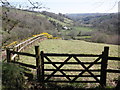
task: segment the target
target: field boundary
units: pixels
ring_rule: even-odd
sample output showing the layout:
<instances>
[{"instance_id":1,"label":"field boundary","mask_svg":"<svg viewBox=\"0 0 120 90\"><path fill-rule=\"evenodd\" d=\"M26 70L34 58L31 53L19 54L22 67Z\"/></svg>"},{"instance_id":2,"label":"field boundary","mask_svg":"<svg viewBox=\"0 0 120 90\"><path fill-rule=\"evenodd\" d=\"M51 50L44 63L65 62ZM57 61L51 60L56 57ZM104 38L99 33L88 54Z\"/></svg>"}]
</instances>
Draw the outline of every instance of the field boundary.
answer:
<instances>
[{"instance_id":1,"label":"field boundary","mask_svg":"<svg viewBox=\"0 0 120 90\"><path fill-rule=\"evenodd\" d=\"M35 54L32 54L24 52L18 52L13 50L7 49L7 62L9 63L11 62L19 64L23 66L25 66L31 68L36 69L37 75L37 79L38 81L43 83L50 82L61 82L66 83L64 82L70 83L74 83L72 82L79 83L98 83L103 87L107 86L106 85L106 79L107 79L106 77L108 72L113 73L120 73L120 70L115 70L107 69L108 60L120 61L120 57L110 57L108 56L109 52L109 47L104 47L104 52L103 50L102 54L98 55L88 54L65 54L49 53L45 53L42 51L40 52L39 46L35 46ZM14 59L13 61L11 57L12 54L23 55L31 57L35 57L36 66L32 65L26 64L25 63L21 63ZM72 69L70 70L66 69L66 71L80 71L83 72L78 75L77 76L73 75L67 75L62 71L65 71L65 69L61 69L62 66L64 66L64 64L76 64L80 65L85 69L81 70L80 69L78 70ZM99 57L93 62L82 62L76 57ZM50 58L48 58L48 56L51 57L66 57L67 55L67 59L63 62L52 62ZM77 81L75 80L79 77L92 77L97 81ZM67 79L67 81L50 81L51 76L52 77L66 77ZM94 65L95 64L101 64L101 69L97 70L89 70L90 67ZM56 69L44 69L44 66L45 64L49 64L53 65ZM44 72L46 71L53 71L53 73L49 75L45 75ZM73 57L77 62L66 62L68 61ZM100 75L94 75L92 72L92 71L96 72L100 72ZM53 75L58 71L62 73L62 75ZM84 72L87 72L91 75L82 75ZM74 79L72 80L68 77L74 77ZM60 67L56 66L56 64L60 64ZM89 64L88 68L87 66L86 68L85 64ZM44 59L48 60L48 62L45 62ZM101 58L101 62L97 62L100 60ZM99 76L100 78L100 79L98 78ZM45 78L46 76L46 80Z\"/></svg>"}]
</instances>

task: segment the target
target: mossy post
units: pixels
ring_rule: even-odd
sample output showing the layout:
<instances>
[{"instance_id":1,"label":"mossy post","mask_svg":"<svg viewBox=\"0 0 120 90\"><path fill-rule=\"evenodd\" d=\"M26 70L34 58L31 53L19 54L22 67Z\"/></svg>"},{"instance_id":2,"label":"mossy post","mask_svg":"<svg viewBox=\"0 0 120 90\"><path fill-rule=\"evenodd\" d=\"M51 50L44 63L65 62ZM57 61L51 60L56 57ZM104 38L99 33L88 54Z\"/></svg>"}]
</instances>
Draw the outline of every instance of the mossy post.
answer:
<instances>
[{"instance_id":1,"label":"mossy post","mask_svg":"<svg viewBox=\"0 0 120 90\"><path fill-rule=\"evenodd\" d=\"M107 71L108 58L109 51L109 47L104 47L104 50L102 54L102 59L101 64L102 62L101 67L101 79L100 77L101 86L104 87L106 86L107 73L106 69Z\"/></svg>"},{"instance_id":2,"label":"mossy post","mask_svg":"<svg viewBox=\"0 0 120 90\"><path fill-rule=\"evenodd\" d=\"M20 60L20 56L18 54L17 56L18 58L16 59ZM21 48L17 47L17 53L18 51L18 50Z\"/></svg>"},{"instance_id":3,"label":"mossy post","mask_svg":"<svg viewBox=\"0 0 120 90\"><path fill-rule=\"evenodd\" d=\"M37 76L37 80L40 81L41 81L41 75L42 71L41 73L40 62L40 55L39 46L35 46L36 59L36 66Z\"/></svg>"},{"instance_id":4,"label":"mossy post","mask_svg":"<svg viewBox=\"0 0 120 90\"><path fill-rule=\"evenodd\" d=\"M42 50L40 54L41 58L40 64L41 70L42 73L41 74L41 81L44 82L44 52Z\"/></svg>"},{"instance_id":5,"label":"mossy post","mask_svg":"<svg viewBox=\"0 0 120 90\"><path fill-rule=\"evenodd\" d=\"M6 49L7 57L7 61L8 63L11 62L11 56L10 49L8 48Z\"/></svg>"},{"instance_id":6,"label":"mossy post","mask_svg":"<svg viewBox=\"0 0 120 90\"><path fill-rule=\"evenodd\" d=\"M16 62L16 56L14 59L14 62ZM13 48L13 51L15 51L15 48Z\"/></svg>"}]
</instances>

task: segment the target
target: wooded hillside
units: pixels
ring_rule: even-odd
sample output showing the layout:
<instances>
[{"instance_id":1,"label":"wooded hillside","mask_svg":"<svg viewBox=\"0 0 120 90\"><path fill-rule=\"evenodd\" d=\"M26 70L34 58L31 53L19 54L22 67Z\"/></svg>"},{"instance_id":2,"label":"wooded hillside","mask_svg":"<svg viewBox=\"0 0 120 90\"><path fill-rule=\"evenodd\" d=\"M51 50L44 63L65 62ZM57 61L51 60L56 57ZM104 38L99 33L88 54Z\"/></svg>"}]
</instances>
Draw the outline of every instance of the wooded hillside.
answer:
<instances>
[{"instance_id":1,"label":"wooded hillside","mask_svg":"<svg viewBox=\"0 0 120 90\"><path fill-rule=\"evenodd\" d=\"M43 32L46 32L51 34L55 32L58 32L58 29L62 28L64 25L68 25L66 24L68 23L63 21L68 20L69 22L69 19L68 19L63 16L58 15L53 13L45 14L45 12L35 12L23 10L21 10L13 8L6 7L2 7L2 13L1 11L2 19L2 30L1 28L0 32L2 35L2 44L5 45L3 44L8 44L13 41L19 41L27 38L33 36L31 35L39 34ZM63 20L62 22L60 18L64 19ZM57 17L59 18L56 18Z\"/></svg>"}]
</instances>

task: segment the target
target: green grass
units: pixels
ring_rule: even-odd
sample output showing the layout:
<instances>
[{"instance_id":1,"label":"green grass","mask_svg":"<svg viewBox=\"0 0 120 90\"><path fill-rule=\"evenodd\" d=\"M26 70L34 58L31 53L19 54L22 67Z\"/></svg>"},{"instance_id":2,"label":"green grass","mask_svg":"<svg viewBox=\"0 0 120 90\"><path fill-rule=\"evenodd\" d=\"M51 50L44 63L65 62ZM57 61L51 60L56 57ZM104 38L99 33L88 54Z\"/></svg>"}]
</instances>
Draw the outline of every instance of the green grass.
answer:
<instances>
[{"instance_id":1,"label":"green grass","mask_svg":"<svg viewBox=\"0 0 120 90\"><path fill-rule=\"evenodd\" d=\"M63 26L68 26L70 24L65 23L53 18L49 17L48 16L48 20L55 21L57 23L58 23Z\"/></svg>"},{"instance_id":2,"label":"green grass","mask_svg":"<svg viewBox=\"0 0 120 90\"><path fill-rule=\"evenodd\" d=\"M79 27L74 26L73 25L72 30L60 30L61 34L65 36L66 35L73 31L75 31L75 33L79 34L81 31L81 35L84 35L85 33L94 31L94 29L89 27L83 27L79 26ZM85 37L82 36L78 38L83 38L87 37L87 38L91 36L83 36Z\"/></svg>"},{"instance_id":3,"label":"green grass","mask_svg":"<svg viewBox=\"0 0 120 90\"><path fill-rule=\"evenodd\" d=\"M100 43L102 44L95 43L87 42L80 40L82 41L78 40L47 40L43 41L39 44L41 52L43 50L44 52L49 53L76 53L91 54L101 54L102 50L103 52L104 46L109 46L110 48L110 54L108 55L113 56L118 56L118 46L116 45L104 44Z\"/></svg>"},{"instance_id":4,"label":"green grass","mask_svg":"<svg viewBox=\"0 0 120 90\"><path fill-rule=\"evenodd\" d=\"M69 24L72 25L73 25L73 21L69 19L65 18L64 17L64 22Z\"/></svg>"},{"instance_id":5,"label":"green grass","mask_svg":"<svg viewBox=\"0 0 120 90\"><path fill-rule=\"evenodd\" d=\"M117 45L103 44L93 43L87 42L80 40L55 40L47 39L49 40L45 40L40 43L37 44L35 44L40 46L40 51L44 51L44 53L61 53L78 54L101 54L105 46L109 46L110 47L109 56L114 56L118 57L118 52L119 54L118 47ZM35 58L26 57L22 56L21 58L21 62L27 63L35 65ZM65 65L61 68L63 69L67 69L67 68L71 69L75 68L73 69L81 69L79 68L83 69L82 66L78 65ZM118 69L119 65L118 67L118 62L109 61L108 68L111 69ZM112 74L108 74L107 85L111 85L112 87L111 83L111 79L112 80L118 76L119 75L114 73ZM48 57L54 62L64 62L64 60L68 57ZM95 60L96 59L98 58L91 58L85 57L87 58L80 57L79 59L83 62L87 62L85 61L91 62ZM64 72L68 75L77 75L80 73L78 72ZM35 53L34 46L33 47L28 49L27 52L34 53ZM45 68L51 69L55 69L56 68L51 65L45 65ZM100 69L100 65L95 65L90 68L91 69ZM80 78L77 80L93 80L93 78ZM97 85L96 84L91 84L88 86L92 87ZM72 57L69 62L71 61L72 62L76 62ZM45 72L45 74L49 74L53 72ZM66 80L66 78L57 78L57 79L61 79ZM59 74L61 75L60 71L55 74ZM96 75L96 74L100 74L98 71L97 73L93 73ZM74 86L76 87L76 83L75 86L73 83L73 87ZM84 75L89 73L86 72ZM56 80L55 78L51 78L55 80ZM85 86L87 85L89 84L85 84ZM47 61L46 58L45 61ZM59 65L60 64L56 65L59 66ZM88 66L87 64L86 66Z\"/></svg>"},{"instance_id":6,"label":"green grass","mask_svg":"<svg viewBox=\"0 0 120 90\"><path fill-rule=\"evenodd\" d=\"M46 19L46 16L48 20L55 21L57 23L58 23L63 26L69 26L73 24L73 21L69 19L65 18L64 17L64 22L58 20L50 17L42 14L38 14L37 16L45 17Z\"/></svg>"},{"instance_id":7,"label":"green grass","mask_svg":"<svg viewBox=\"0 0 120 90\"><path fill-rule=\"evenodd\" d=\"M80 31L90 32L94 30L93 28L87 27L73 27L73 29Z\"/></svg>"},{"instance_id":8,"label":"green grass","mask_svg":"<svg viewBox=\"0 0 120 90\"><path fill-rule=\"evenodd\" d=\"M75 37L75 39L90 39L92 37L90 36L79 36Z\"/></svg>"},{"instance_id":9,"label":"green grass","mask_svg":"<svg viewBox=\"0 0 120 90\"><path fill-rule=\"evenodd\" d=\"M38 14L37 16L46 17L46 16L42 14Z\"/></svg>"}]
</instances>

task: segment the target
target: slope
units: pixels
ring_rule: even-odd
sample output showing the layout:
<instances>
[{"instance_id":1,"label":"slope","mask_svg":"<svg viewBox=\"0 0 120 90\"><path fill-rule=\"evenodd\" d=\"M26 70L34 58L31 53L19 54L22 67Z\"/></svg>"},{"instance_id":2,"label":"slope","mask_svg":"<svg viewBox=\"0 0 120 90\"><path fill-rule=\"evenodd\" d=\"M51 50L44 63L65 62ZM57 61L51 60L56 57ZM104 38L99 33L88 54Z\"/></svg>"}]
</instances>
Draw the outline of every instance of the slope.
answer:
<instances>
[{"instance_id":1,"label":"slope","mask_svg":"<svg viewBox=\"0 0 120 90\"><path fill-rule=\"evenodd\" d=\"M2 38L2 45L5 45L12 42L13 41L19 41L23 39L27 38L35 34L38 34L43 32L47 32L51 34L54 32L58 32L58 29L60 29L64 26L68 25L72 25L69 23L73 23L71 22L73 21L66 18L63 15L62 17L64 20L64 22L59 20L59 19L56 18L56 19L52 17L45 15L39 12L35 12L31 11L23 10L13 8L3 7L1 13L3 22L2 26L2 30L0 30L0 34L1 33L3 37ZM56 14L56 16L60 17L62 16L60 16Z\"/></svg>"}]
</instances>

